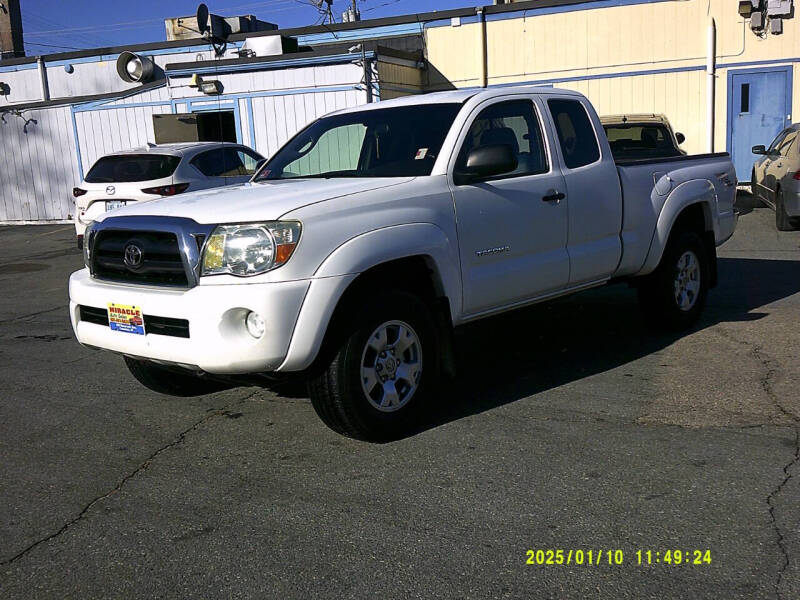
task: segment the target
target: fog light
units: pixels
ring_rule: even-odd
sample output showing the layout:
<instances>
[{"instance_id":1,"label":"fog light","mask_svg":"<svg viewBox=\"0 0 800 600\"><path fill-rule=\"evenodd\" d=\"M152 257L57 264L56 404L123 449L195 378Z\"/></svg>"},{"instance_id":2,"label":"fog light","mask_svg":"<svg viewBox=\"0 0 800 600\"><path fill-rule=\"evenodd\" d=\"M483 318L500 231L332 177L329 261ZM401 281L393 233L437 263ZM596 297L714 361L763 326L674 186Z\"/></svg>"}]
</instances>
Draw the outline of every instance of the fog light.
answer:
<instances>
[{"instance_id":1,"label":"fog light","mask_svg":"<svg viewBox=\"0 0 800 600\"><path fill-rule=\"evenodd\" d=\"M265 323L263 318L258 314L254 312L249 312L246 318L246 324L248 332L255 338L261 338L265 332Z\"/></svg>"}]
</instances>

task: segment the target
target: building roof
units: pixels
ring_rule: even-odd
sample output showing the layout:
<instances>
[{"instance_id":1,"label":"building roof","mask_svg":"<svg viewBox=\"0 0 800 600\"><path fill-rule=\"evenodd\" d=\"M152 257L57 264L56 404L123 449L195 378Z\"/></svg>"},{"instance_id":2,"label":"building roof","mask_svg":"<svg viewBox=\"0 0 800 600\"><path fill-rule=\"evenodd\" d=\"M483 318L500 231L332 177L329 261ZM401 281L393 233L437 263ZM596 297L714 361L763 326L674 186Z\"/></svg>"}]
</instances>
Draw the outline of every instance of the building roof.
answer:
<instances>
[{"instance_id":1,"label":"building roof","mask_svg":"<svg viewBox=\"0 0 800 600\"><path fill-rule=\"evenodd\" d=\"M337 32L343 32L414 23L422 23L440 20L474 17L479 11L486 15L514 12L524 12L581 5L602 0L529 0L520 2L479 7L470 7L395 16L351 22L282 29L231 35L228 41L237 42L250 38L271 35L281 35L293 37L318 34L332 34L335 39ZM165 41L119 46L107 47L40 55L48 61L67 60L102 55L111 55L126 51L138 53L171 48L190 48L194 46L207 46L208 42L203 37L185 40ZM0 61L0 65L5 66L36 63L36 55Z\"/></svg>"}]
</instances>

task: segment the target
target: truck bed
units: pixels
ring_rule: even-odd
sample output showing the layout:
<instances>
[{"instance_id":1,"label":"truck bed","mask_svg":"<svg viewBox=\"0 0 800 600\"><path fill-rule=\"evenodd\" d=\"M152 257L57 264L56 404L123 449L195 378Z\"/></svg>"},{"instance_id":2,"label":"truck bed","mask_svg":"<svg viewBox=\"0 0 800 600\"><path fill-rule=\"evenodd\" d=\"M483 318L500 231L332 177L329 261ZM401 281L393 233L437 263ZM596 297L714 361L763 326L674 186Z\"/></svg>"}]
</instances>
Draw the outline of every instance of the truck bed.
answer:
<instances>
[{"instance_id":1,"label":"truck bed","mask_svg":"<svg viewBox=\"0 0 800 600\"><path fill-rule=\"evenodd\" d=\"M621 230L623 255L617 272L618 276L637 274L644 264L659 217L669 195L681 184L693 180L707 180L714 186L717 200L716 214L719 220L726 223L733 218L733 207L736 191L736 175L728 153L714 153L662 158L616 160L623 199L623 221ZM716 243L721 244L727 237L727 227L723 227Z\"/></svg>"}]
</instances>

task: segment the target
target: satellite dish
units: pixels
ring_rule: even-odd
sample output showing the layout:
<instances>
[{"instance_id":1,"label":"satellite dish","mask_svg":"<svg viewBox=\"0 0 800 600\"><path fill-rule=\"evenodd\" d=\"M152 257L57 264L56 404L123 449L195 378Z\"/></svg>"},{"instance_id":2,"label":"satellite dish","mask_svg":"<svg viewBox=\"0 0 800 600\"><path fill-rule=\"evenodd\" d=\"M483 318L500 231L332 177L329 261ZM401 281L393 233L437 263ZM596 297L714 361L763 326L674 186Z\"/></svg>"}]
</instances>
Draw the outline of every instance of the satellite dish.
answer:
<instances>
[{"instance_id":1,"label":"satellite dish","mask_svg":"<svg viewBox=\"0 0 800 600\"><path fill-rule=\"evenodd\" d=\"M198 25L198 29L201 34L205 34L210 29L208 24L209 16L209 11L207 6L203 2L198 7L196 15Z\"/></svg>"}]
</instances>

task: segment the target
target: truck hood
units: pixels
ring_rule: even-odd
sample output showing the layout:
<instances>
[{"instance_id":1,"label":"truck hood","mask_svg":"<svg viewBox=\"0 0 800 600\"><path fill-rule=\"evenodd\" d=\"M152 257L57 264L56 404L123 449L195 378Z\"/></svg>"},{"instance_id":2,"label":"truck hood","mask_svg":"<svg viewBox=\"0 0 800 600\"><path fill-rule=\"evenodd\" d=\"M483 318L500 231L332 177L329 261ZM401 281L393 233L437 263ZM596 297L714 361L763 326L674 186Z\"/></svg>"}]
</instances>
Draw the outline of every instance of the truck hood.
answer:
<instances>
[{"instance_id":1,"label":"truck hood","mask_svg":"<svg viewBox=\"0 0 800 600\"><path fill-rule=\"evenodd\" d=\"M129 205L104 214L103 217L131 216L164 216L189 218L199 223L208 224L275 220L287 213L307 205L355 194L401 184L414 178L338 178L334 179L290 179L259 182L206 190Z\"/></svg>"}]
</instances>

